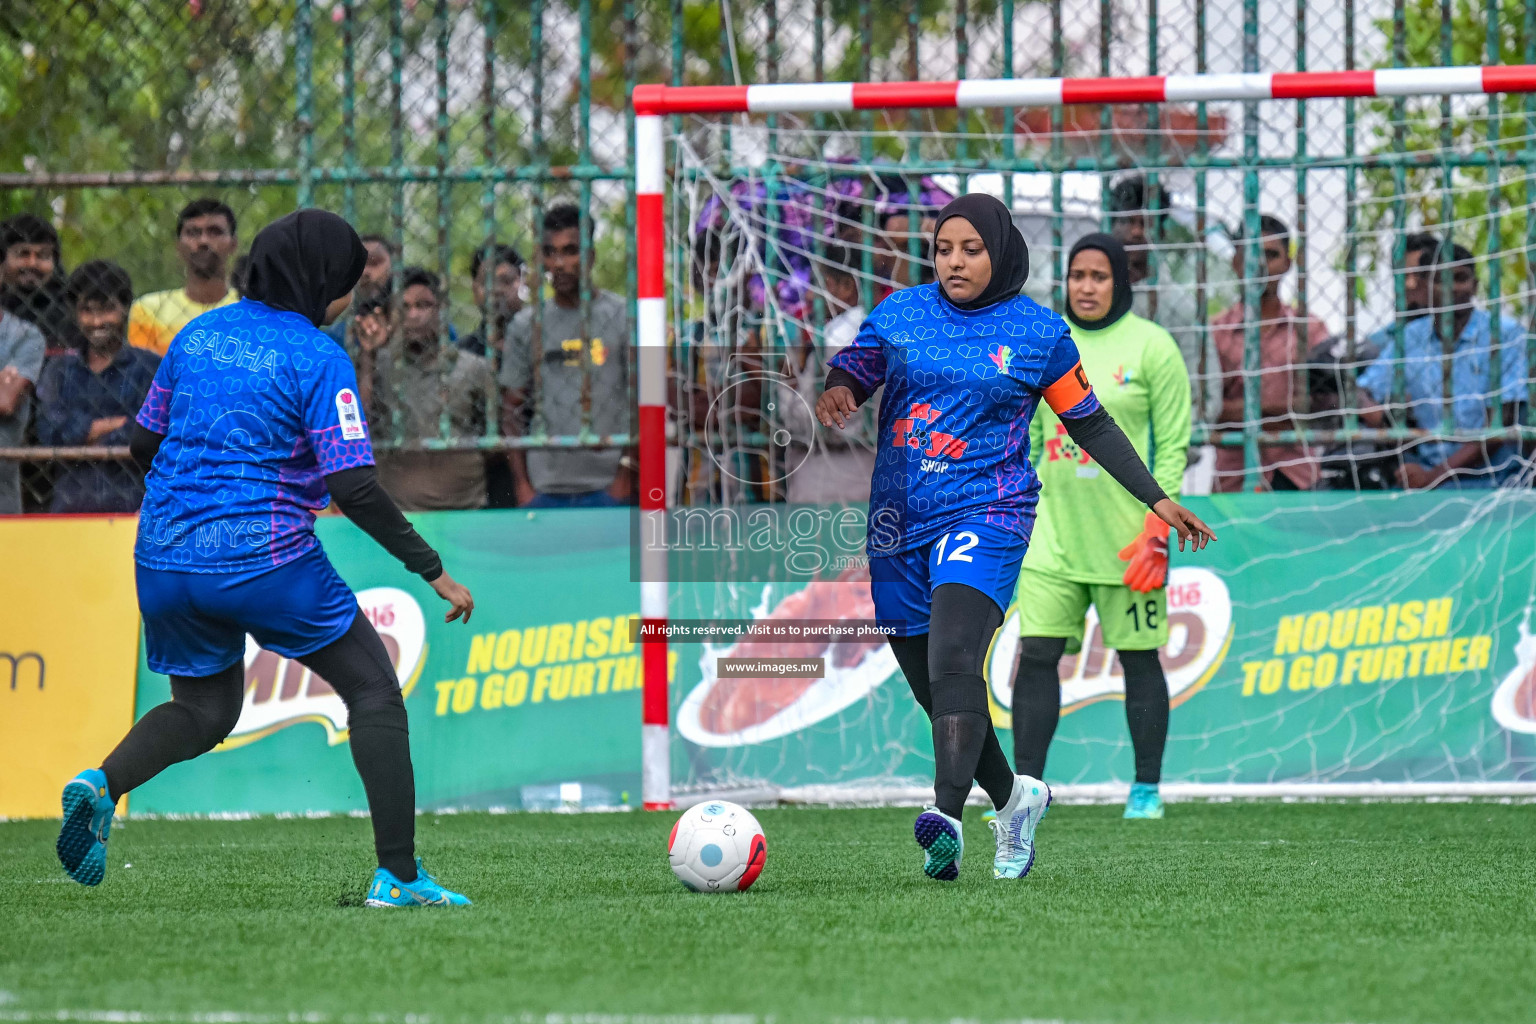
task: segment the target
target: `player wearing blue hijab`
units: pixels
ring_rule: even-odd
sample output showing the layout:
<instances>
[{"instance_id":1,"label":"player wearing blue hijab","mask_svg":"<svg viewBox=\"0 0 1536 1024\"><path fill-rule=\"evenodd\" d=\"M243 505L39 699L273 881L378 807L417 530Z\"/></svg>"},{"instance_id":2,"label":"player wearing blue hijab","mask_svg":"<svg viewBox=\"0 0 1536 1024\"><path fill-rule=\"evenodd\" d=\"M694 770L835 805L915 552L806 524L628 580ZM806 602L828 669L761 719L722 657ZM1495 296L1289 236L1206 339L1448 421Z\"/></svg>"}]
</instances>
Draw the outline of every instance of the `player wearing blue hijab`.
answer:
<instances>
[{"instance_id":1,"label":"player wearing blue hijab","mask_svg":"<svg viewBox=\"0 0 1536 1024\"><path fill-rule=\"evenodd\" d=\"M1065 320L1019 293L1028 276L1028 251L1004 204L989 195L971 194L952 201L937 217L933 243L936 282L895 292L872 311L852 344L833 358L816 412L823 426L839 426L882 384L879 444L871 491L867 547L877 621L893 631L892 647L917 700L931 718L935 756L935 804L918 816L913 833L925 853L924 873L939 880L957 879L963 850L960 816L974 778L997 808L995 878L1023 878L1034 862L1034 830L1050 803L1049 787L1036 778L1014 775L992 728L982 662L1012 594L1030 535L1040 484L1029 459L1029 423L1041 398L1060 416L1073 440L1129 491L1149 506L1197 550L1215 536L1200 520L1168 499L1092 392Z\"/></svg>"},{"instance_id":2,"label":"player wearing blue hijab","mask_svg":"<svg viewBox=\"0 0 1536 1024\"><path fill-rule=\"evenodd\" d=\"M69 876L89 886L103 879L114 802L164 769L212 749L235 728L245 699L244 654L247 633L267 649L300 662L334 689L347 706L350 748L370 805L379 865L367 895L368 906L456 905L469 901L437 884L414 856L414 787L406 713L391 658L351 591L332 568L314 533L315 514L330 501L450 603L447 621L468 620L474 603L378 485L366 422L359 408L356 376L346 352L319 329L346 309L366 261L366 251L350 224L327 211L301 210L269 224L252 243L246 298L193 319L173 340L138 415L130 450L148 472L134 557L148 666L170 676L172 700L148 711L98 769L85 770L65 787L57 853Z\"/></svg>"}]
</instances>

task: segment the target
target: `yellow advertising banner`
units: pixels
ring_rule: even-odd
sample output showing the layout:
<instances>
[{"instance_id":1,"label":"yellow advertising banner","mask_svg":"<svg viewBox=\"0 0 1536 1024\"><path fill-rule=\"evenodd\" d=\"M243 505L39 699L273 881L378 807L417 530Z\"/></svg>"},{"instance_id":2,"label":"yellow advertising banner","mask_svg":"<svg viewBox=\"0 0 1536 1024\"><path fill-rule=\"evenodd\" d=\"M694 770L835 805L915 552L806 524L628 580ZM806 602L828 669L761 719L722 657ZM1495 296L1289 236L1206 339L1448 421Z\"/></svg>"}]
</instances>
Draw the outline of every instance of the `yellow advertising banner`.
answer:
<instances>
[{"instance_id":1,"label":"yellow advertising banner","mask_svg":"<svg viewBox=\"0 0 1536 1024\"><path fill-rule=\"evenodd\" d=\"M57 817L63 784L82 768L95 767L132 724L139 629L132 554L136 528L135 517L0 518L0 551L4 551L7 586L0 588L0 817Z\"/></svg>"}]
</instances>

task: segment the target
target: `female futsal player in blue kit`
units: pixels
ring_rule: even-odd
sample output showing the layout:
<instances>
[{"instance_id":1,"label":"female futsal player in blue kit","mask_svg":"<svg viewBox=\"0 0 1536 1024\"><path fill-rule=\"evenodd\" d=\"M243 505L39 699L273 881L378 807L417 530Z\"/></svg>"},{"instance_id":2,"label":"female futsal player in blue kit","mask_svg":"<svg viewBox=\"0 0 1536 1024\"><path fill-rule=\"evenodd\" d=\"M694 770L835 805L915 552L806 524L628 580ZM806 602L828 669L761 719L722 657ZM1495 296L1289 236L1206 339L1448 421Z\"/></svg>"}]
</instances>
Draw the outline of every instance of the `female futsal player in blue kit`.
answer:
<instances>
[{"instance_id":1,"label":"female futsal player in blue kit","mask_svg":"<svg viewBox=\"0 0 1536 1024\"><path fill-rule=\"evenodd\" d=\"M405 708L391 660L352 592L332 568L313 531L315 514L333 498L342 511L451 605L445 620L469 619L474 602L379 486L352 365L344 351L319 329L346 309L367 258L357 233L340 216L305 209L270 224L253 241L245 300L199 316L176 336L139 413L130 450L148 472L134 558L149 668L170 675L172 700L148 711L99 767L82 772L65 787L58 856L72 879L94 886L104 878L110 824L116 800L172 764L199 756L221 742L237 723L244 699L243 657L247 632L265 648L297 660L330 684L347 706L351 753L368 795L378 864L365 904L380 907L468 904L468 899L437 884L414 855L415 796Z\"/></svg>"},{"instance_id":2,"label":"female futsal player in blue kit","mask_svg":"<svg viewBox=\"0 0 1536 1024\"><path fill-rule=\"evenodd\" d=\"M982 669L984 657L1017 582L1038 499L1039 481L1029 461L1029 423L1041 397L1061 418L1074 442L1139 499L1197 550L1216 537L1202 521L1168 498L1090 389L1065 320L1019 293L1028 275L1028 251L1005 206L992 196L971 194L952 201L938 214L933 248L936 282L895 292L872 311L852 344L833 358L816 412L822 425L839 427L883 383L878 452L872 482L867 548L877 622L892 631L891 645L918 702L931 718L935 759L935 804L919 814L914 829L928 877L957 879L963 852L961 814L974 778L996 806L994 877L1021 878L1034 864L1034 830L1050 803L1049 788L1038 779L1013 774L992 727Z\"/></svg>"}]
</instances>

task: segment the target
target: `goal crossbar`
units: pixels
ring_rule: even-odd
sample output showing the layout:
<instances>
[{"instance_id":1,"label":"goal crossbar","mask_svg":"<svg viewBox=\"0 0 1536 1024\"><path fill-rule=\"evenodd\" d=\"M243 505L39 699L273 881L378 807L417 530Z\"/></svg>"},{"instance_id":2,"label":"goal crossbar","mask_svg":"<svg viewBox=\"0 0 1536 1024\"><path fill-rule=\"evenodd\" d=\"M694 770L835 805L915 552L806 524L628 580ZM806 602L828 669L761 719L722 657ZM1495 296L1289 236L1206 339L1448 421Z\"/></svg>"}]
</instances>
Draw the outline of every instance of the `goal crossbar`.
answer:
<instances>
[{"instance_id":1,"label":"goal crossbar","mask_svg":"<svg viewBox=\"0 0 1536 1024\"><path fill-rule=\"evenodd\" d=\"M1106 78L971 79L936 82L782 83L733 86L674 86L647 84L635 87L632 100L637 116L716 113L800 113L887 109L946 108L994 108L1111 103L1115 104L1381 97L1536 92L1536 65L1375 69L1377 70L1207 74Z\"/></svg>"},{"instance_id":2,"label":"goal crossbar","mask_svg":"<svg viewBox=\"0 0 1536 1024\"><path fill-rule=\"evenodd\" d=\"M1536 92L1536 64L1360 70L1176 75L1138 77L975 79L932 82L782 83L723 86L636 85L630 98L635 115L634 186L636 206L639 503L642 537L666 539L666 447L667 339L665 204L665 118L672 115L844 112L861 110L1006 108L1078 105L1401 97ZM642 642L642 803L647 810L671 808L668 643L660 638ZM668 614L668 569L665 543L644 543L639 554L642 637L663 637Z\"/></svg>"}]
</instances>

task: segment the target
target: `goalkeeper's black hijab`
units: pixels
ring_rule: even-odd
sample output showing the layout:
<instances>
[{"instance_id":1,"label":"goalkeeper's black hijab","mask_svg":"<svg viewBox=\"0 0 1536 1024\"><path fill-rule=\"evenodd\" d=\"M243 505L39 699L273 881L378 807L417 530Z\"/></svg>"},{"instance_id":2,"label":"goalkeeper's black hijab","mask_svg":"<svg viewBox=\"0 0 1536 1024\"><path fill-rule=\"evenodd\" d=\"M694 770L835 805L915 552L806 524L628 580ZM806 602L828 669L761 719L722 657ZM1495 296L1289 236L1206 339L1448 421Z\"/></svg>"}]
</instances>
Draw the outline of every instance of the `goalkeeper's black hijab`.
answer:
<instances>
[{"instance_id":1,"label":"goalkeeper's black hijab","mask_svg":"<svg viewBox=\"0 0 1536 1024\"><path fill-rule=\"evenodd\" d=\"M1113 290L1111 307L1104 317L1093 320L1082 319L1073 311L1070 300L1066 303L1066 316L1076 326L1088 331L1100 331L1112 326L1131 310L1134 299L1130 278L1127 254L1122 243L1112 235L1105 233L1092 233L1083 237L1071 248L1067 265L1069 277L1073 262L1081 251L1093 249L1102 252L1110 264L1113 281Z\"/></svg>"},{"instance_id":2,"label":"goalkeeper's black hijab","mask_svg":"<svg viewBox=\"0 0 1536 1024\"><path fill-rule=\"evenodd\" d=\"M298 312L317 327L322 325L328 305L351 292L362 275L368 255L356 231L342 217L320 209L303 209L282 217L263 228L251 245L245 296L276 309Z\"/></svg>"}]
</instances>

